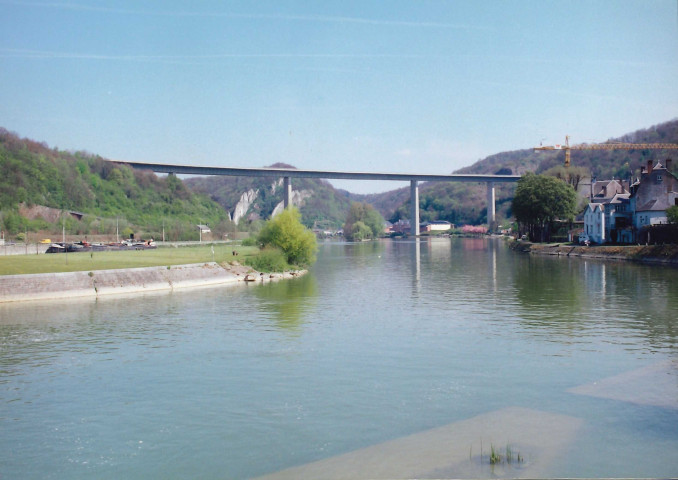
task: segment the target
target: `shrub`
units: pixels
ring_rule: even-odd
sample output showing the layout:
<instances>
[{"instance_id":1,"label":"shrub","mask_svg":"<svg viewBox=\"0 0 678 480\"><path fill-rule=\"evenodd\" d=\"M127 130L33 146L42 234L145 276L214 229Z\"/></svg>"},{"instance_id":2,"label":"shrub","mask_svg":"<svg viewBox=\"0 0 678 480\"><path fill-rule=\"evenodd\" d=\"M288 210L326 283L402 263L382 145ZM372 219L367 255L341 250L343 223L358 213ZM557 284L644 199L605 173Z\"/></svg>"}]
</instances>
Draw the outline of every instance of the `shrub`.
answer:
<instances>
[{"instance_id":1,"label":"shrub","mask_svg":"<svg viewBox=\"0 0 678 480\"><path fill-rule=\"evenodd\" d=\"M344 225L344 234L347 239L358 241L373 238L377 238L383 234L384 230L384 219L372 206L366 203L354 202L351 206Z\"/></svg>"},{"instance_id":2,"label":"shrub","mask_svg":"<svg viewBox=\"0 0 678 480\"><path fill-rule=\"evenodd\" d=\"M350 239L354 241L360 241L372 238L373 236L373 230L362 221L358 221L353 224L351 236Z\"/></svg>"},{"instance_id":3,"label":"shrub","mask_svg":"<svg viewBox=\"0 0 678 480\"><path fill-rule=\"evenodd\" d=\"M315 260L315 255L317 248L317 243L316 238L312 231L305 227L301 222L301 213L295 208L288 208L275 217L267 221L259 234L258 238L259 242L265 246L272 246L280 248L287 258L287 262L291 265L297 265L304 266L312 264Z\"/></svg>"},{"instance_id":4,"label":"shrub","mask_svg":"<svg viewBox=\"0 0 678 480\"><path fill-rule=\"evenodd\" d=\"M678 205L675 205L670 207L666 210L668 222L674 224L678 224Z\"/></svg>"},{"instance_id":5,"label":"shrub","mask_svg":"<svg viewBox=\"0 0 678 480\"><path fill-rule=\"evenodd\" d=\"M287 258L284 252L280 248L274 247L267 247L260 251L256 256L246 257L245 264L253 268L258 271L265 272L283 272L290 269L290 267L287 262Z\"/></svg>"},{"instance_id":6,"label":"shrub","mask_svg":"<svg viewBox=\"0 0 678 480\"><path fill-rule=\"evenodd\" d=\"M242 246L249 246L249 247L253 246L257 246L257 239L254 237L248 237L241 241Z\"/></svg>"},{"instance_id":7,"label":"shrub","mask_svg":"<svg viewBox=\"0 0 678 480\"><path fill-rule=\"evenodd\" d=\"M481 226L464 225L461 229L461 232L465 234L479 235L483 235L487 233L488 230L487 227Z\"/></svg>"}]
</instances>

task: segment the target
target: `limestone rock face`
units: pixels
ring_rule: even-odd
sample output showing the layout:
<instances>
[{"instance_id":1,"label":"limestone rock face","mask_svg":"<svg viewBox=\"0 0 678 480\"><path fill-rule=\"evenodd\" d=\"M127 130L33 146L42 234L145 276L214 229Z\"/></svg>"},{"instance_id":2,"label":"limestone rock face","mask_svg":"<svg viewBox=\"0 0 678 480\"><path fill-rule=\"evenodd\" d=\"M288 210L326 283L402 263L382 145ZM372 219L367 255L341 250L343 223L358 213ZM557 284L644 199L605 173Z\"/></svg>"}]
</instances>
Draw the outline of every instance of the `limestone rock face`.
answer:
<instances>
[{"instance_id":1,"label":"limestone rock face","mask_svg":"<svg viewBox=\"0 0 678 480\"><path fill-rule=\"evenodd\" d=\"M290 200L291 204L298 207L302 205L303 201L310 197L312 194L312 192L307 190L297 191L293 190ZM282 212L284 208L284 201L282 201L277 204L271 215L271 219Z\"/></svg>"},{"instance_id":2,"label":"limestone rock face","mask_svg":"<svg viewBox=\"0 0 678 480\"><path fill-rule=\"evenodd\" d=\"M240 219L244 217L250 207L254 202L258 195L258 190L252 189L241 195L240 199L236 205L232 215L232 220L236 225Z\"/></svg>"}]
</instances>

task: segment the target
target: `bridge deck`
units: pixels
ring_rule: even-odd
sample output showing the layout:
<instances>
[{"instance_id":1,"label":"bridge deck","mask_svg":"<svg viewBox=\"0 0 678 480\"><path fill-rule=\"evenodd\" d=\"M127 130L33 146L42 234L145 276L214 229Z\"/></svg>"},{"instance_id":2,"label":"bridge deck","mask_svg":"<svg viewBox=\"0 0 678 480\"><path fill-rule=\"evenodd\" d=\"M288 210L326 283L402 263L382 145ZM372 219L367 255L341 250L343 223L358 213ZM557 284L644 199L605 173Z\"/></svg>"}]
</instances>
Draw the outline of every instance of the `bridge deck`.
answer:
<instances>
[{"instance_id":1,"label":"bridge deck","mask_svg":"<svg viewBox=\"0 0 678 480\"><path fill-rule=\"evenodd\" d=\"M503 175L457 174L441 175L419 174L383 173L304 170L277 168L244 168L222 167L189 166L185 165L157 164L134 162L117 162L139 169L151 170L157 173L168 173L181 174L268 177L318 178L327 179L372 180L413 181L442 181L465 182L517 182L521 177L517 175Z\"/></svg>"}]
</instances>

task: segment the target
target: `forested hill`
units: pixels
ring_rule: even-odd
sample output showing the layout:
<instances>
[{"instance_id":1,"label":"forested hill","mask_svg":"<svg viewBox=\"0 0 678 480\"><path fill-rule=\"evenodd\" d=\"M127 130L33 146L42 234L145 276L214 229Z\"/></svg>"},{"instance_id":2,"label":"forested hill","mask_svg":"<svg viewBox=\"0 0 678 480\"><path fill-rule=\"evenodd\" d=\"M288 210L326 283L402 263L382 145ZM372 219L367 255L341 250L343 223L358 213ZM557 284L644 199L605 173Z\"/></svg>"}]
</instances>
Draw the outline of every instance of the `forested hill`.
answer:
<instances>
[{"instance_id":1,"label":"forested hill","mask_svg":"<svg viewBox=\"0 0 678 480\"><path fill-rule=\"evenodd\" d=\"M678 154L677 150L636 149L638 150L571 150L571 166L582 167L590 171L593 176L602 179L620 178L624 179L638 175L641 166L645 166L648 160L662 161ZM484 174L507 173L522 174L528 171L539 173L564 163L564 151L535 151L531 149L520 150L500 153L490 156L454 173L471 173ZM618 137L609 139L599 143L671 143L678 144L678 118L670 121ZM578 144L577 139L571 139L570 145Z\"/></svg>"},{"instance_id":2,"label":"forested hill","mask_svg":"<svg viewBox=\"0 0 678 480\"><path fill-rule=\"evenodd\" d=\"M191 192L176 176L159 177L150 172L134 170L85 152L68 152L51 149L47 145L23 138L0 127L0 227L10 235L25 231L61 229L61 225L51 225L43 219L28 219L19 215L19 205L39 205L61 210L82 212L86 215L77 223L72 216L67 216L67 230L73 234L104 234L115 233L116 223L142 235L159 238L163 227L174 239L198 237L196 224L205 223L227 230L228 215L220 206L205 196Z\"/></svg>"}]
</instances>

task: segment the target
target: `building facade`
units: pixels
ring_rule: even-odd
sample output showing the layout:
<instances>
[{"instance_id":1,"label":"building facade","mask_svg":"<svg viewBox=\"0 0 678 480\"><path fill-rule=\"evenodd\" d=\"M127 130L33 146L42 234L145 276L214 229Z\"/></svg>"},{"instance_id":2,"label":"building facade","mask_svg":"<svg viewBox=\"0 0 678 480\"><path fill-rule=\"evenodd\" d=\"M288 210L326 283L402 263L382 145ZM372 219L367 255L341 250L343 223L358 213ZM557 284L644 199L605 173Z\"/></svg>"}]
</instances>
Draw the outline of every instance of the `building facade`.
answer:
<instances>
[{"instance_id":1,"label":"building facade","mask_svg":"<svg viewBox=\"0 0 678 480\"><path fill-rule=\"evenodd\" d=\"M591 200L584 213L584 232L593 243L635 243L646 237L646 232L650 227L668 223L666 210L673 205L678 205L678 177L670 172L671 160L668 159L665 167L659 163L653 165L652 161L648 161L647 167L641 167L641 176L626 190L624 182L615 180L594 183L592 187Z\"/></svg>"}]
</instances>

